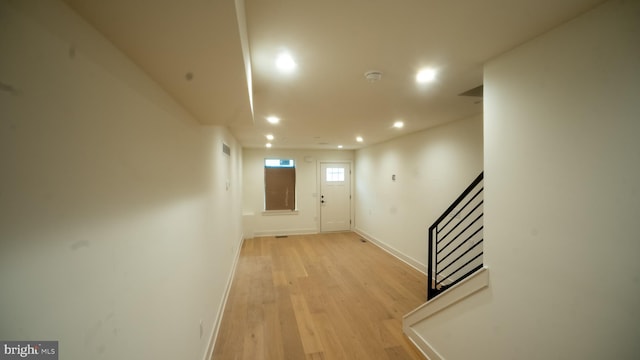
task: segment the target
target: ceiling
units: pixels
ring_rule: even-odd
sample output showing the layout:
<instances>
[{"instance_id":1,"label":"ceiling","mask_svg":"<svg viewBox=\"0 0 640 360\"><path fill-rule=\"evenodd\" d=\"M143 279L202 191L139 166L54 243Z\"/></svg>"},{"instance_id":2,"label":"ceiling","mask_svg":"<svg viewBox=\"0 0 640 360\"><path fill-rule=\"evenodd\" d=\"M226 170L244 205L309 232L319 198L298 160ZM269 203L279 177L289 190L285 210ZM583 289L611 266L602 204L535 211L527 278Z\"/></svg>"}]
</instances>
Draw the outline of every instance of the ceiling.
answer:
<instances>
[{"instance_id":1,"label":"ceiling","mask_svg":"<svg viewBox=\"0 0 640 360\"><path fill-rule=\"evenodd\" d=\"M458 95L483 83L482 63L592 8L603 0L259 0L64 0L67 4L101 32L143 69L202 124L227 126L245 148L265 147L267 134L274 134L273 148L334 149L340 144L346 149L355 149L451 121L482 113L481 98ZM283 73L275 67L275 58L282 51L289 51L298 66L293 72ZM415 78L417 70L429 66L439 71L433 83L417 84ZM375 82L366 81L364 73L372 70L382 71L382 78ZM269 124L265 117L276 115L282 120L278 125ZM406 124L401 130L391 126L400 119ZM361 144L356 141L356 135L365 138Z\"/></svg>"}]
</instances>

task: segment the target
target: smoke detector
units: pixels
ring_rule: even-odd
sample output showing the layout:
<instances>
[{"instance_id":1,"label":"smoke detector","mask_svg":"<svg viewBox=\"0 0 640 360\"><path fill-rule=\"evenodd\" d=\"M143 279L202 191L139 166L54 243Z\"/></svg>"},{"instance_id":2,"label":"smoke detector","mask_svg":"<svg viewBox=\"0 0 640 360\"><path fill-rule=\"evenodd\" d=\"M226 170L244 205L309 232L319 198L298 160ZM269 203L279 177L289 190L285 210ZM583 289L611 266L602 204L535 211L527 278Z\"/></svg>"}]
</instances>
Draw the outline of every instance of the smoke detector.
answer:
<instances>
[{"instance_id":1,"label":"smoke detector","mask_svg":"<svg viewBox=\"0 0 640 360\"><path fill-rule=\"evenodd\" d=\"M376 82L380 80L382 76L382 72L374 70L375 71L369 71L364 74L365 77L368 82Z\"/></svg>"}]
</instances>

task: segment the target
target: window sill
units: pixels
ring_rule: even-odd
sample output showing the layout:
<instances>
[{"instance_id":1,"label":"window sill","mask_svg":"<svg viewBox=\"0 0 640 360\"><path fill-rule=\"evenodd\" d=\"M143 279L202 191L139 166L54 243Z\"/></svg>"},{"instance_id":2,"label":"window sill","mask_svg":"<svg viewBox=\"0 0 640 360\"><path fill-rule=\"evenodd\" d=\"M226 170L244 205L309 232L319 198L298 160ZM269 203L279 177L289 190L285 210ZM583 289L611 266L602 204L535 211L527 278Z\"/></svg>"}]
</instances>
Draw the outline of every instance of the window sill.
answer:
<instances>
[{"instance_id":1,"label":"window sill","mask_svg":"<svg viewBox=\"0 0 640 360\"><path fill-rule=\"evenodd\" d=\"M298 210L266 210L262 211L262 213L263 216L268 216L287 215L298 215Z\"/></svg>"}]
</instances>

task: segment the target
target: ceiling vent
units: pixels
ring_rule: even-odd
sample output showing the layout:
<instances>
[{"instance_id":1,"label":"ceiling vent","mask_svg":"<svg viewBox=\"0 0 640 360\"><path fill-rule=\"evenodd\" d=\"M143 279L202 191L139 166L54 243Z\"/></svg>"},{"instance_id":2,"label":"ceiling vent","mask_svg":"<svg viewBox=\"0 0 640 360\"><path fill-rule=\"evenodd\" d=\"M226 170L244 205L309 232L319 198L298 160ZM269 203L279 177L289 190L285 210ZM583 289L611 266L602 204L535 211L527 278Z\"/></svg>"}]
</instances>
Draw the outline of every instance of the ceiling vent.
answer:
<instances>
[{"instance_id":1,"label":"ceiling vent","mask_svg":"<svg viewBox=\"0 0 640 360\"><path fill-rule=\"evenodd\" d=\"M459 96L479 97L483 98L483 85L481 85L476 87L459 94Z\"/></svg>"},{"instance_id":2,"label":"ceiling vent","mask_svg":"<svg viewBox=\"0 0 640 360\"><path fill-rule=\"evenodd\" d=\"M367 81L370 82L376 82L380 80L382 76L382 72L378 71L369 71L364 74L364 75Z\"/></svg>"}]
</instances>

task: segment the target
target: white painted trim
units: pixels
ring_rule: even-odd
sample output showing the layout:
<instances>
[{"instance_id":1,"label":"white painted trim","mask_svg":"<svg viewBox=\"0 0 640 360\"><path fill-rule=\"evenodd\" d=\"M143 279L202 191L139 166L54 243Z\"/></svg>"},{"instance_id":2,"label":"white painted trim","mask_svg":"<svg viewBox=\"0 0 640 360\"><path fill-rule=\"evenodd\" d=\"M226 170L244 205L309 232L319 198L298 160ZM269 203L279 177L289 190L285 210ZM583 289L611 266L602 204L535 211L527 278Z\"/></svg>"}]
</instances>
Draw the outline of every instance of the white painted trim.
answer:
<instances>
[{"instance_id":1,"label":"white painted trim","mask_svg":"<svg viewBox=\"0 0 640 360\"><path fill-rule=\"evenodd\" d=\"M452 283L453 281L452 279L448 278L444 278L444 276L440 275L438 275L437 278L438 278L438 282L439 284L448 285Z\"/></svg>"},{"instance_id":2,"label":"white painted trim","mask_svg":"<svg viewBox=\"0 0 640 360\"><path fill-rule=\"evenodd\" d=\"M427 302L420 306L403 317L403 328L407 329L412 326L455 304L464 299L489 286L489 270L486 266L479 270L464 280L442 293L434 299Z\"/></svg>"},{"instance_id":3,"label":"white painted trim","mask_svg":"<svg viewBox=\"0 0 640 360\"><path fill-rule=\"evenodd\" d=\"M372 236L361 230L356 228L357 229L352 230L359 235L393 256L397 258L408 265L426 275L426 265L404 254L398 250L394 248L380 240Z\"/></svg>"},{"instance_id":4,"label":"white painted trim","mask_svg":"<svg viewBox=\"0 0 640 360\"><path fill-rule=\"evenodd\" d=\"M321 191L322 173L321 169L323 164L332 163L345 163L349 164L350 190L350 197L349 201L350 211L350 222L349 231L354 231L355 223L355 169L353 160L337 160L333 161L327 160L318 160L316 163L316 195L317 233L322 233L321 224L321 205L320 200L317 196L321 195Z\"/></svg>"},{"instance_id":5,"label":"white painted trim","mask_svg":"<svg viewBox=\"0 0 640 360\"><path fill-rule=\"evenodd\" d=\"M431 344L418 333L414 330L410 328L408 333L406 330L405 333L409 339L416 347L422 354L423 356L429 360L445 360L434 348Z\"/></svg>"},{"instance_id":6,"label":"white painted trim","mask_svg":"<svg viewBox=\"0 0 640 360\"><path fill-rule=\"evenodd\" d=\"M425 303L403 317L403 332L414 344L427 359L432 360L444 360L443 356L439 354L433 346L417 332L411 327L425 320L439 312L451 306L468 297L489 286L489 269L484 267L459 283L444 292L434 299Z\"/></svg>"},{"instance_id":7,"label":"white painted trim","mask_svg":"<svg viewBox=\"0 0 640 360\"><path fill-rule=\"evenodd\" d=\"M315 229L287 229L285 230L277 230L255 231L254 233L254 237L262 237L282 235L303 235L316 234L319 232Z\"/></svg>"},{"instance_id":8,"label":"white painted trim","mask_svg":"<svg viewBox=\"0 0 640 360\"><path fill-rule=\"evenodd\" d=\"M290 215L298 215L300 211L296 210L265 210L261 212L262 216L271 216Z\"/></svg>"},{"instance_id":9,"label":"white painted trim","mask_svg":"<svg viewBox=\"0 0 640 360\"><path fill-rule=\"evenodd\" d=\"M244 234L242 234L235 256L232 266L231 271L227 280L227 283L223 297L223 300L219 306L216 318L211 334L210 333L207 349L203 358L203 360L208 360L212 358L213 353L215 346L216 339L221 325L222 319L224 312L228 299L230 291L236 271L241 251L244 241Z\"/></svg>"}]
</instances>

